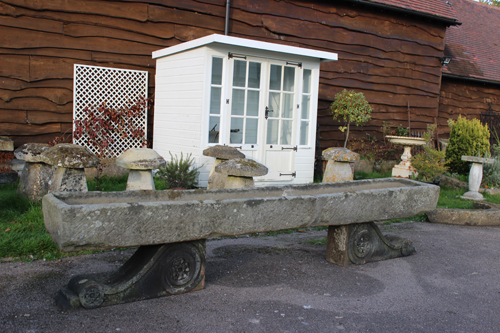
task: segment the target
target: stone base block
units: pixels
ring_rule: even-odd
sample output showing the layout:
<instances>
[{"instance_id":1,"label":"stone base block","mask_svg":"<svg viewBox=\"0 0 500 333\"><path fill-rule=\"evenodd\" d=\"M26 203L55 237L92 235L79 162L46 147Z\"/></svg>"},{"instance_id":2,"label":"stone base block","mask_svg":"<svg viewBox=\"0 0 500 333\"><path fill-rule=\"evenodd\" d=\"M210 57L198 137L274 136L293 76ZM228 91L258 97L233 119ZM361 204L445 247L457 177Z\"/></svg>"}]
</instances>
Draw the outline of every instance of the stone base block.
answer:
<instances>
[{"instance_id":1,"label":"stone base block","mask_svg":"<svg viewBox=\"0 0 500 333\"><path fill-rule=\"evenodd\" d=\"M26 197L33 201L37 202L41 200L44 195L48 193L49 189L49 183L53 175L56 168L47 164L43 163L31 163L27 162L21 175L20 180L17 191L18 195Z\"/></svg>"},{"instance_id":2,"label":"stone base block","mask_svg":"<svg viewBox=\"0 0 500 333\"><path fill-rule=\"evenodd\" d=\"M233 188L251 188L255 187L253 177L243 177L231 176L227 176L224 188L230 189Z\"/></svg>"},{"instance_id":3,"label":"stone base block","mask_svg":"<svg viewBox=\"0 0 500 333\"><path fill-rule=\"evenodd\" d=\"M483 201L484 199L484 198L481 193L472 191L468 191L460 198L464 199L478 201Z\"/></svg>"},{"instance_id":4,"label":"stone base block","mask_svg":"<svg viewBox=\"0 0 500 333\"><path fill-rule=\"evenodd\" d=\"M416 177L418 174L415 168L411 166L398 164L400 165L398 165L394 166L392 170L392 177L409 178L413 173Z\"/></svg>"},{"instance_id":5,"label":"stone base block","mask_svg":"<svg viewBox=\"0 0 500 333\"><path fill-rule=\"evenodd\" d=\"M215 172L215 167L225 160L217 159L216 159L209 175L207 189L220 189L225 188L225 184L227 177L228 176L222 173Z\"/></svg>"},{"instance_id":6,"label":"stone base block","mask_svg":"<svg viewBox=\"0 0 500 333\"><path fill-rule=\"evenodd\" d=\"M340 226L329 226L327 240L327 245L326 260L333 263L346 267L352 265L364 264L370 262L411 255L416 252L411 240L401 238L396 236L384 236L376 225L372 222Z\"/></svg>"},{"instance_id":7,"label":"stone base block","mask_svg":"<svg viewBox=\"0 0 500 333\"><path fill-rule=\"evenodd\" d=\"M151 170L130 170L128 178L126 190L155 190L155 186L153 176Z\"/></svg>"},{"instance_id":8,"label":"stone base block","mask_svg":"<svg viewBox=\"0 0 500 333\"><path fill-rule=\"evenodd\" d=\"M353 170L348 162L340 162L329 160L326 167L323 177L323 182L336 182L353 180Z\"/></svg>"},{"instance_id":9,"label":"stone base block","mask_svg":"<svg viewBox=\"0 0 500 333\"><path fill-rule=\"evenodd\" d=\"M66 287L61 289L54 298L60 307L66 310L82 307L87 309L91 309L105 306L184 293L204 289L206 258L206 240L147 246L141 246L130 259L111 276L103 281L95 279L91 276L80 275L72 278Z\"/></svg>"},{"instance_id":10,"label":"stone base block","mask_svg":"<svg viewBox=\"0 0 500 333\"><path fill-rule=\"evenodd\" d=\"M84 192L88 191L85 173L83 168L71 168L57 167L57 168L52 179L49 183L49 192Z\"/></svg>"}]
</instances>

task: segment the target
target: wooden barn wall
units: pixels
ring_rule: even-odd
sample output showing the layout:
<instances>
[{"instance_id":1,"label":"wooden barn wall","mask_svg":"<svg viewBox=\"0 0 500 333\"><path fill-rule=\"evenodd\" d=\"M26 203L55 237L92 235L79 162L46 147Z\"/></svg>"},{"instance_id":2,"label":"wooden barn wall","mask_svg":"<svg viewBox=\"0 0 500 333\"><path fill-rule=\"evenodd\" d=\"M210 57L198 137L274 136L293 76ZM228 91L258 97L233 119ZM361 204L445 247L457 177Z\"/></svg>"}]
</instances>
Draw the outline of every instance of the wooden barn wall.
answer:
<instances>
[{"instance_id":1,"label":"wooden barn wall","mask_svg":"<svg viewBox=\"0 0 500 333\"><path fill-rule=\"evenodd\" d=\"M439 114L438 121L440 137L445 138L449 137L450 130L447 124L448 119L457 119L460 114L468 119L480 119L481 113L489 113L491 104L491 112L500 115L500 85L496 85L470 81L460 80L451 78L443 77L440 96L439 107Z\"/></svg>"},{"instance_id":2,"label":"wooden barn wall","mask_svg":"<svg viewBox=\"0 0 500 333\"><path fill-rule=\"evenodd\" d=\"M154 93L155 61L150 57L153 51L214 33L224 34L225 0L151 0L147 1L39 0L0 0L0 134L11 136L17 146L26 142L46 142L71 129L72 123L73 63L150 71L149 87L150 95ZM319 121L323 148L339 145L344 137L327 111L336 94L345 88L363 92L375 110L367 127L353 130L354 136L364 136L364 132L381 137L380 128L384 120L396 126L407 123L407 104L411 106L412 128L421 129L435 120L438 105L441 68L438 58L443 55L445 27L439 24L361 6L347 5L343 2L292 0L232 0L230 35L327 51L338 52L340 61L322 65L319 111ZM153 109L149 118L149 129L153 129Z\"/></svg>"}]
</instances>

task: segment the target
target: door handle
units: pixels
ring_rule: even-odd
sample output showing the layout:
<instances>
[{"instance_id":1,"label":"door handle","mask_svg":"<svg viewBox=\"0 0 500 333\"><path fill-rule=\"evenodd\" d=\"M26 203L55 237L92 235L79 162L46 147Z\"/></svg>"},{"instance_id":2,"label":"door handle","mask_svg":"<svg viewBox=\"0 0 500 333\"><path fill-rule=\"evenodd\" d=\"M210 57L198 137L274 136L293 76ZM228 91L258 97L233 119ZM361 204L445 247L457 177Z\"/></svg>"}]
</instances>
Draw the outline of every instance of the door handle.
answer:
<instances>
[{"instance_id":1,"label":"door handle","mask_svg":"<svg viewBox=\"0 0 500 333\"><path fill-rule=\"evenodd\" d=\"M274 111L272 110L270 110L266 105L265 112L265 118L267 121L269 113Z\"/></svg>"}]
</instances>

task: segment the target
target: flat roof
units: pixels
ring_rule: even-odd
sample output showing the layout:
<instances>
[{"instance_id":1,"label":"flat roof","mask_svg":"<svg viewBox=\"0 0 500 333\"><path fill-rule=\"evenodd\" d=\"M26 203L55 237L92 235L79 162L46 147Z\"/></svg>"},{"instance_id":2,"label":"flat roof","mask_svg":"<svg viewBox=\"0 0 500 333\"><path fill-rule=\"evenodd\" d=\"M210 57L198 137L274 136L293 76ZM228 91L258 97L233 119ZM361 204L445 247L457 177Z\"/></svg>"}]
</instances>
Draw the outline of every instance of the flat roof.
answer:
<instances>
[{"instance_id":1,"label":"flat roof","mask_svg":"<svg viewBox=\"0 0 500 333\"><path fill-rule=\"evenodd\" d=\"M170 47L153 52L151 56L155 59L182 52L188 50L211 44L224 44L233 46L237 46L268 51L280 52L319 59L322 62L338 61L337 53L333 53L297 47L253 40L235 37L216 34L213 34L208 36L186 42Z\"/></svg>"}]
</instances>

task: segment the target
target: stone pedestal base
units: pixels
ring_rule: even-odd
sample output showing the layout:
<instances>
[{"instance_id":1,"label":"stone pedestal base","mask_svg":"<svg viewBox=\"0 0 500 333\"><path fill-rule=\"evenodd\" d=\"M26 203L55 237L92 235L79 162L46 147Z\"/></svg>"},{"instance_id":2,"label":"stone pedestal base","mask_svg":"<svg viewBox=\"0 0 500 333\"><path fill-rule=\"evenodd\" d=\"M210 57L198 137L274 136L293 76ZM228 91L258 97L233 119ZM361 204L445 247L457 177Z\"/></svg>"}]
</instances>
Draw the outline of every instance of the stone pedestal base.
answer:
<instances>
[{"instance_id":1,"label":"stone pedestal base","mask_svg":"<svg viewBox=\"0 0 500 333\"><path fill-rule=\"evenodd\" d=\"M146 246L141 246L130 259L111 276L103 281L96 280L91 276L80 275L74 277L69 281L68 286L60 290L54 298L59 306L66 310L82 307L89 309L170 295L174 295L203 289L205 278L206 246L205 240Z\"/></svg>"},{"instance_id":2,"label":"stone pedestal base","mask_svg":"<svg viewBox=\"0 0 500 333\"><path fill-rule=\"evenodd\" d=\"M323 177L323 182L333 182L348 181L353 180L353 173L349 162L340 162L332 160L328 160L328 161Z\"/></svg>"},{"instance_id":3,"label":"stone pedestal base","mask_svg":"<svg viewBox=\"0 0 500 333\"><path fill-rule=\"evenodd\" d=\"M88 191L88 190L84 168L71 168L57 167L53 178L49 184L49 192L84 192Z\"/></svg>"},{"instance_id":4,"label":"stone pedestal base","mask_svg":"<svg viewBox=\"0 0 500 333\"><path fill-rule=\"evenodd\" d=\"M130 169L129 173L126 190L155 190L155 186L153 176L151 170L134 170Z\"/></svg>"},{"instance_id":5,"label":"stone pedestal base","mask_svg":"<svg viewBox=\"0 0 500 333\"><path fill-rule=\"evenodd\" d=\"M407 162L401 162L401 163L393 167L392 172L392 177L406 178L410 178L411 175L417 176L418 174L417 170Z\"/></svg>"},{"instance_id":6,"label":"stone pedestal base","mask_svg":"<svg viewBox=\"0 0 500 333\"><path fill-rule=\"evenodd\" d=\"M224 188L229 188L227 189L234 188L251 188L255 187L253 177L247 177L231 176L227 176L226 181L225 179L225 184Z\"/></svg>"},{"instance_id":7,"label":"stone pedestal base","mask_svg":"<svg viewBox=\"0 0 500 333\"><path fill-rule=\"evenodd\" d=\"M484 198L481 193L472 191L468 191L460 198L464 199L478 201L483 201L484 199Z\"/></svg>"},{"instance_id":8,"label":"stone pedestal base","mask_svg":"<svg viewBox=\"0 0 500 333\"><path fill-rule=\"evenodd\" d=\"M48 193L49 189L49 183L55 171L55 167L49 165L44 163L34 163L26 162L25 166L21 175L17 191L18 195L26 197L33 201L37 202L40 201L43 196Z\"/></svg>"},{"instance_id":9,"label":"stone pedestal base","mask_svg":"<svg viewBox=\"0 0 500 333\"><path fill-rule=\"evenodd\" d=\"M227 175L221 173L215 172L215 167L221 163L222 162L224 162L224 160L216 158L216 159L209 175L207 189L221 189L225 187L225 183L226 181Z\"/></svg>"},{"instance_id":10,"label":"stone pedestal base","mask_svg":"<svg viewBox=\"0 0 500 333\"><path fill-rule=\"evenodd\" d=\"M396 236L384 236L376 225L372 222L339 226L329 226L328 230L326 260L333 263L346 267L346 266L363 264L370 262L410 255L416 252L411 240L401 238Z\"/></svg>"}]
</instances>

